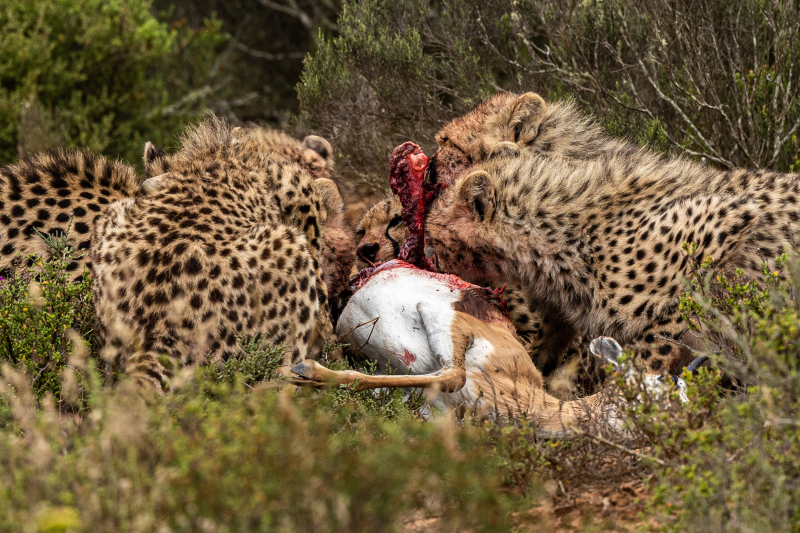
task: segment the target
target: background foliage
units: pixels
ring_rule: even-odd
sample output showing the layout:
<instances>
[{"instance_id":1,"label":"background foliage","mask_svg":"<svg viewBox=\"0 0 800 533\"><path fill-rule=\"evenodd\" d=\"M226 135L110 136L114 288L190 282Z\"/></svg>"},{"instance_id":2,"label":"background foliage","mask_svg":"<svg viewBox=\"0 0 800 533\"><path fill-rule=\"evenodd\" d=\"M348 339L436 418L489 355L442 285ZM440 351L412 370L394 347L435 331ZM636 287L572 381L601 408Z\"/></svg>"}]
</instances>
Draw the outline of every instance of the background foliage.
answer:
<instances>
[{"instance_id":1,"label":"background foliage","mask_svg":"<svg viewBox=\"0 0 800 533\"><path fill-rule=\"evenodd\" d=\"M26 153L57 147L78 148L138 162L146 139L160 143L169 142L180 130L182 120L204 109L203 88L216 75L218 50L227 38L218 20L212 17L205 19L200 27L192 28L180 23L169 26L150 13L150 0L7 0L0 8L0 163L10 163Z\"/></svg>"},{"instance_id":2,"label":"background foliage","mask_svg":"<svg viewBox=\"0 0 800 533\"><path fill-rule=\"evenodd\" d=\"M478 100L499 90L540 92L546 99L573 98L612 133L659 150L688 155L723 168L743 166L789 171L800 168L800 93L800 6L795 2L750 0L678 2L659 0L591 0L579 2L560 0L477 0L469 3L452 0L379 1L373 2L344 1L337 37L321 39L317 50L309 56L298 91L303 123L326 134L340 150L343 172L384 187L385 162L393 147L411 138L430 152L434 134L445 121L471 108Z\"/></svg>"},{"instance_id":3,"label":"background foliage","mask_svg":"<svg viewBox=\"0 0 800 533\"><path fill-rule=\"evenodd\" d=\"M658 150L688 155L721 167L747 166L789 171L800 168L800 99L796 88L800 85L800 6L779 0L703 0L692 2L597 0L574 2L563 0L409 0L364 2L355 0L113 0L8 0L0 10L0 162L9 162L24 153L57 146L89 148L104 155L138 161L145 139L171 148L184 122L208 109L238 124L250 121L277 125L301 135L313 131L328 137L337 149L341 183L360 181L385 191L385 162L393 146L412 138L430 152L434 134L442 124L498 90L536 91L551 99L573 98L609 131Z\"/></svg>"}]
</instances>

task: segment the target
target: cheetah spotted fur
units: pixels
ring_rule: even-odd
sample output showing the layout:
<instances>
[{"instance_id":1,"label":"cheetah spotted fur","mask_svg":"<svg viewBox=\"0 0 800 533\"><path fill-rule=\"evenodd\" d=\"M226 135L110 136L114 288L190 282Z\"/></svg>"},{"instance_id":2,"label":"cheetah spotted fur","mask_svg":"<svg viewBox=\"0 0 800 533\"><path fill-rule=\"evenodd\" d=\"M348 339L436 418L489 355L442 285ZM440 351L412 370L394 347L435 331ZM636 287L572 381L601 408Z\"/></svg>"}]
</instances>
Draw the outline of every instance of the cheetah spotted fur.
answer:
<instances>
[{"instance_id":1,"label":"cheetah spotted fur","mask_svg":"<svg viewBox=\"0 0 800 533\"><path fill-rule=\"evenodd\" d=\"M145 196L117 201L96 224L92 252L95 303L106 344L104 356L134 380L166 389L179 366L240 354L237 336L262 334L262 339L287 346L285 364L316 355L320 342L332 329L325 306L329 292L338 292L350 265L330 264L331 258L347 258L352 265L353 247L343 224L342 201L334 182L324 178L316 179L296 164L273 152L265 152L259 140L249 142L246 131L233 131L224 122L212 119L187 132L179 152L158 158L157 165L167 163L167 178Z\"/></svg>"}]
</instances>

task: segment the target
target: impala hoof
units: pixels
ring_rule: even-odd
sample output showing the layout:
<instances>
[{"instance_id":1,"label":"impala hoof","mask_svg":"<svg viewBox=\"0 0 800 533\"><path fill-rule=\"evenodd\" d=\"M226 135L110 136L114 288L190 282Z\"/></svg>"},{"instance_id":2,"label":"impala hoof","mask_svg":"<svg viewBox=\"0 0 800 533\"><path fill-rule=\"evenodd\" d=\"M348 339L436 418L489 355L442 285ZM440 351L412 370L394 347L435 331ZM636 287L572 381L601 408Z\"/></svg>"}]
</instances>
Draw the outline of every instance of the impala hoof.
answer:
<instances>
[{"instance_id":1,"label":"impala hoof","mask_svg":"<svg viewBox=\"0 0 800 533\"><path fill-rule=\"evenodd\" d=\"M312 361L308 361L304 360L299 363L290 369L292 373L305 378L310 379L314 379L315 375L315 369L316 363Z\"/></svg>"},{"instance_id":2,"label":"impala hoof","mask_svg":"<svg viewBox=\"0 0 800 533\"><path fill-rule=\"evenodd\" d=\"M591 341L590 346L590 350L592 354L608 361L617 366L617 359L622 355L622 348L616 340L610 337L599 337Z\"/></svg>"}]
</instances>

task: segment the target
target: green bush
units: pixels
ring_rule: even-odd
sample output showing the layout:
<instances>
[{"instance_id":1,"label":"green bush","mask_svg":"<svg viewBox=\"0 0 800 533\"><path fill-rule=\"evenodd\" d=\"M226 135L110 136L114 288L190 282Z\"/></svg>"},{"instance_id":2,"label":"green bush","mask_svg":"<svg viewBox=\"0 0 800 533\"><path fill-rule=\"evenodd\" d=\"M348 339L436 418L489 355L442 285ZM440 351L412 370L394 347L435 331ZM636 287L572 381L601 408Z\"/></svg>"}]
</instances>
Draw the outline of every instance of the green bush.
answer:
<instances>
[{"instance_id":1,"label":"green bush","mask_svg":"<svg viewBox=\"0 0 800 533\"><path fill-rule=\"evenodd\" d=\"M381 1L375 2L344 1L338 21L339 36L327 39L320 35L317 50L306 59L304 72L298 87L302 124L331 140L337 152L340 173L352 179L362 179L386 190L386 162L395 146L409 139L415 140L429 153L434 145L433 136L443 122L465 111L496 90L495 61L490 60L489 49L480 43L472 3L447 0L436 4L421 0Z\"/></svg>"},{"instance_id":2,"label":"green bush","mask_svg":"<svg viewBox=\"0 0 800 533\"><path fill-rule=\"evenodd\" d=\"M378 189L387 189L386 162L393 147L411 138L430 153L436 132L444 122L472 108L477 101L500 90L540 92L546 99L574 99L585 112L593 114L610 133L656 150L688 155L723 168L742 166L788 171L800 169L800 98L794 89L800 84L800 9L795 1L772 4L756 0L679 2L608 0L565 2L558 0L480 0L475 2L416 0L364 2L344 0L337 37L319 39L318 49L309 55L298 91L302 124L328 137L336 148L340 170L348 177L366 180Z\"/></svg>"},{"instance_id":3,"label":"green bush","mask_svg":"<svg viewBox=\"0 0 800 533\"><path fill-rule=\"evenodd\" d=\"M359 417L359 425L351 423L357 406L338 404L334 410L330 394L301 394L266 383L252 389L241 384L216 384L215 399L209 399L203 370L183 382L175 393L146 400L123 385L114 389L102 388L90 391L92 412L76 421L58 414L48 396L41 410L34 408L34 397L25 377L6 369L4 385L15 390L10 397L20 435L0 430L0 528L19 532L48 520L70 519L74 531L151 531L159 529L221 531L399 531L406 516L432 518L445 530L508 531L513 499L502 490L502 481L476 430L462 430L446 420L433 424L411 418Z\"/></svg>"},{"instance_id":4,"label":"green bush","mask_svg":"<svg viewBox=\"0 0 800 533\"><path fill-rule=\"evenodd\" d=\"M0 361L25 370L32 379L31 386L38 400L49 392L60 398L61 387L60 378L76 340L87 340L91 350L94 309L92 304L91 281L88 271L84 272L83 280L77 283L70 283L70 277L66 269L71 261L73 250L65 238L46 236L53 252L53 258L48 261L39 256L18 257L14 269L6 270L0 278Z\"/></svg>"},{"instance_id":5,"label":"green bush","mask_svg":"<svg viewBox=\"0 0 800 533\"><path fill-rule=\"evenodd\" d=\"M85 149L111 157L123 157L130 161L139 161L144 141L172 144L183 120L201 110L220 44L227 38L214 18L208 19L204 27L196 30L177 23L170 28L150 14L150 0L6 0L0 7L0 164L5 164L26 153L57 147Z\"/></svg>"},{"instance_id":6,"label":"green bush","mask_svg":"<svg viewBox=\"0 0 800 533\"><path fill-rule=\"evenodd\" d=\"M800 263L796 256L789 259L785 255L778 260L779 271L765 272L760 284L740 280L738 271L732 280L704 264L692 282L692 290L682 301L682 312L715 350L707 353L740 389L720 396L706 387L720 379L712 373L707 373L698 380L707 390L694 390L696 404L703 405L706 413L694 421L673 428L671 439L663 448L668 461L659 475L655 504L659 509L668 511L672 518L668 523L673 531L800 531L800 465L796 459L800 454L800 304L796 296L800 281Z\"/></svg>"}]
</instances>

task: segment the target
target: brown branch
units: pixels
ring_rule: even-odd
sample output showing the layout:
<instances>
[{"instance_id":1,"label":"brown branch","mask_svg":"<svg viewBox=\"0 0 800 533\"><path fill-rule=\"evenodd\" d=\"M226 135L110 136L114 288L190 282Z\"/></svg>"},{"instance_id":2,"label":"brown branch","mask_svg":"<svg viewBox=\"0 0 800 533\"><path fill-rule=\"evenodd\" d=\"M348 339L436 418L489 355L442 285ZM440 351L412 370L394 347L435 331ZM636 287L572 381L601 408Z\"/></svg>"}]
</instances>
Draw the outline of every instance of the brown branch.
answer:
<instances>
[{"instance_id":1,"label":"brown branch","mask_svg":"<svg viewBox=\"0 0 800 533\"><path fill-rule=\"evenodd\" d=\"M253 49L240 42L236 42L235 47L239 50L253 57L273 61L277 61L289 59L301 59L305 57L307 53L301 52L273 53L265 52Z\"/></svg>"},{"instance_id":2,"label":"brown branch","mask_svg":"<svg viewBox=\"0 0 800 533\"><path fill-rule=\"evenodd\" d=\"M666 466L666 464L663 460L635 451L597 435L592 434L583 430L573 427L572 429L579 435L589 438L601 444L614 448L627 454L643 460L655 462L657 464L661 466Z\"/></svg>"}]
</instances>

